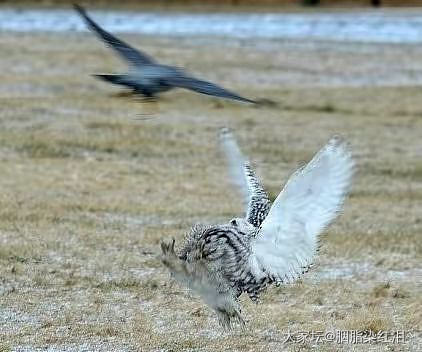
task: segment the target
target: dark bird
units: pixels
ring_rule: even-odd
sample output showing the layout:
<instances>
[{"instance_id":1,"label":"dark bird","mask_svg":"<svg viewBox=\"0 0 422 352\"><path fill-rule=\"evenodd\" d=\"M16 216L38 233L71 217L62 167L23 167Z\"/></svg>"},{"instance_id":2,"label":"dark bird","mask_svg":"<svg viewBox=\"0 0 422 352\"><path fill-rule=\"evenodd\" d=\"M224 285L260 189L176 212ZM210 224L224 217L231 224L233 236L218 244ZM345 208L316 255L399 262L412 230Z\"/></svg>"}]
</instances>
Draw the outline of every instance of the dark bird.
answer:
<instances>
[{"instance_id":1,"label":"dark bird","mask_svg":"<svg viewBox=\"0 0 422 352\"><path fill-rule=\"evenodd\" d=\"M241 101L251 103L256 103L255 101L240 96L213 83L197 79L191 76L179 68L172 66L162 65L158 63L151 57L132 47L103 29L87 15L86 11L80 6L75 4L74 8L82 17L85 21L88 27L101 39L130 65L130 69L128 73L124 74L98 74L94 76L111 83L128 87L135 93L140 94L147 98L154 98L156 94L167 91L174 88L182 88L192 90L202 94Z\"/></svg>"}]
</instances>

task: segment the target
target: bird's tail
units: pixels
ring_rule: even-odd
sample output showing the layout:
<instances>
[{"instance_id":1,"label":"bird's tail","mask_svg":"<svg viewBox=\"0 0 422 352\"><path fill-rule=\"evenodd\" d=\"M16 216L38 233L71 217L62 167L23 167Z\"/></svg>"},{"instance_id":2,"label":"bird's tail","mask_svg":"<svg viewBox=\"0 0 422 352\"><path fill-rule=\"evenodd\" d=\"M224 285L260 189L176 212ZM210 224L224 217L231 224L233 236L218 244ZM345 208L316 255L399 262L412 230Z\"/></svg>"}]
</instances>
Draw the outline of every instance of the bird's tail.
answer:
<instances>
[{"instance_id":1,"label":"bird's tail","mask_svg":"<svg viewBox=\"0 0 422 352\"><path fill-rule=\"evenodd\" d=\"M119 85L125 85L125 86L129 85L129 83L126 75L118 74L94 74L93 76L104 81Z\"/></svg>"}]
</instances>

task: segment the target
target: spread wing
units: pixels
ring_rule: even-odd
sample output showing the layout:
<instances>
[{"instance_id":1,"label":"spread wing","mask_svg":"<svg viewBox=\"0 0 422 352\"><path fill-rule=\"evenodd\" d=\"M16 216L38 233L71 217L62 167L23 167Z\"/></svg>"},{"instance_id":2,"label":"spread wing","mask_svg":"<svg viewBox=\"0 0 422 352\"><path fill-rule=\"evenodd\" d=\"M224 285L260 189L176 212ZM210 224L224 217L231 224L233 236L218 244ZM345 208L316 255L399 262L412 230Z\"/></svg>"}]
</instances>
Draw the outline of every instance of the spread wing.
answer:
<instances>
[{"instance_id":1,"label":"spread wing","mask_svg":"<svg viewBox=\"0 0 422 352\"><path fill-rule=\"evenodd\" d=\"M246 160L243 155L232 132L229 128L224 127L220 130L220 134L219 134L221 145L227 161L229 172L231 182L238 188L242 195L244 199L245 206L249 203L249 192L248 185L245 172L244 171L244 167Z\"/></svg>"},{"instance_id":2,"label":"spread wing","mask_svg":"<svg viewBox=\"0 0 422 352\"><path fill-rule=\"evenodd\" d=\"M237 94L219 86L213 83L202 80L197 79L192 77L179 75L179 76L170 77L166 78L165 82L171 86L187 89L194 91L207 95L230 99L251 103L255 104L256 102L250 99L242 97Z\"/></svg>"},{"instance_id":3,"label":"spread wing","mask_svg":"<svg viewBox=\"0 0 422 352\"><path fill-rule=\"evenodd\" d=\"M276 199L261 227L259 234L251 241L251 254L249 261L251 271L257 280L267 277L272 281L281 282L291 282L298 278L312 262L318 247L318 236L335 217L342 205L350 185L354 166L350 153L345 144L339 138L333 137L314 157L305 167L298 170L292 175L282 191Z\"/></svg>"},{"instance_id":4,"label":"spread wing","mask_svg":"<svg viewBox=\"0 0 422 352\"><path fill-rule=\"evenodd\" d=\"M265 190L256 175L254 171L242 154L236 140L231 131L227 127L220 130L220 138L224 152L228 161L229 171L232 181L240 190L244 198L244 202L246 206L246 217L247 221L256 227L259 227L267 215L270 209L271 203Z\"/></svg>"},{"instance_id":5,"label":"spread wing","mask_svg":"<svg viewBox=\"0 0 422 352\"><path fill-rule=\"evenodd\" d=\"M245 163L244 168L245 175L247 180L249 193L249 199L246 218L248 222L256 227L260 227L262 223L265 219L269 212L271 207L271 203L269 199L268 195L259 180L255 174L254 170L250 167L249 163Z\"/></svg>"},{"instance_id":6,"label":"spread wing","mask_svg":"<svg viewBox=\"0 0 422 352\"><path fill-rule=\"evenodd\" d=\"M136 66L140 65L151 64L155 63L153 59L147 55L135 49L123 41L117 38L110 33L101 28L101 27L88 16L84 8L80 6L75 4L74 8L84 20L89 28L95 33L109 46L118 54L127 61L131 64Z\"/></svg>"}]
</instances>

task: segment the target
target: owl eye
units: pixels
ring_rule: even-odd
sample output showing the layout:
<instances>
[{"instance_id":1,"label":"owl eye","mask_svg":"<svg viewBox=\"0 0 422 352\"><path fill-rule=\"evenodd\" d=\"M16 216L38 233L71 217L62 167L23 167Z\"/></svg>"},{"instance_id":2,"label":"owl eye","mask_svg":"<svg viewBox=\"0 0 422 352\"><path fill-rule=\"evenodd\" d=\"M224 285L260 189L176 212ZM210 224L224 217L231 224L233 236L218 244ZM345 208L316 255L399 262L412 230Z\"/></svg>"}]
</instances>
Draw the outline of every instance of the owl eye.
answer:
<instances>
[{"instance_id":1,"label":"owl eye","mask_svg":"<svg viewBox=\"0 0 422 352\"><path fill-rule=\"evenodd\" d=\"M231 219L231 223L233 226L237 226L237 222L234 218L232 221Z\"/></svg>"}]
</instances>

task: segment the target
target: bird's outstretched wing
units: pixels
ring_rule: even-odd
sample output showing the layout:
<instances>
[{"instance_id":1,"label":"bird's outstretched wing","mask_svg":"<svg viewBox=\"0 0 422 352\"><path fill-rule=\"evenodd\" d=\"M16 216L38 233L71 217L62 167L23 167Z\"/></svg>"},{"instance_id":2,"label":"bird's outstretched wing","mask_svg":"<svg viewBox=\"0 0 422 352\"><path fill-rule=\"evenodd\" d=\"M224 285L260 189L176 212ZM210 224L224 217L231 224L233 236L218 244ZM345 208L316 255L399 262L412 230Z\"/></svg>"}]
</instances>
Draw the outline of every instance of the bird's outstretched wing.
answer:
<instances>
[{"instance_id":1,"label":"bird's outstretched wing","mask_svg":"<svg viewBox=\"0 0 422 352\"><path fill-rule=\"evenodd\" d=\"M256 175L254 171L247 162L244 167L246 178L248 183L249 195L249 200L246 218L248 222L256 227L260 227L262 223L265 219L270 211L271 205L268 195Z\"/></svg>"},{"instance_id":2,"label":"bird's outstretched wing","mask_svg":"<svg viewBox=\"0 0 422 352\"><path fill-rule=\"evenodd\" d=\"M165 82L171 86L187 89L200 93L204 94L223 98L236 100L249 103L256 104L254 100L242 97L237 94L219 86L213 83L187 76L177 75L179 76L167 77L165 78Z\"/></svg>"},{"instance_id":3,"label":"bird's outstretched wing","mask_svg":"<svg viewBox=\"0 0 422 352\"><path fill-rule=\"evenodd\" d=\"M294 173L274 202L269 213L262 224L259 234L251 241L251 254L249 260L250 269L257 281L267 277L272 281L279 282L291 282L297 279L312 262L318 248L318 236L335 217L339 211L350 186L354 164L350 153L345 144L338 138L334 136L314 157L307 165Z\"/></svg>"},{"instance_id":4,"label":"bird's outstretched wing","mask_svg":"<svg viewBox=\"0 0 422 352\"><path fill-rule=\"evenodd\" d=\"M74 8L80 15L85 21L89 28L94 32L109 46L116 51L116 53L133 65L136 66L156 63L153 59L147 55L132 47L123 41L117 38L108 32L103 29L95 22L88 16L84 8L74 3Z\"/></svg>"},{"instance_id":5,"label":"bird's outstretched wing","mask_svg":"<svg viewBox=\"0 0 422 352\"><path fill-rule=\"evenodd\" d=\"M246 160L242 153L232 132L228 127L224 127L220 129L219 136L220 141L222 149L226 158L230 177L230 180L233 185L237 187L242 196L244 200L244 205L246 209L249 199L249 190L245 172L244 168Z\"/></svg>"},{"instance_id":6,"label":"bird's outstretched wing","mask_svg":"<svg viewBox=\"0 0 422 352\"><path fill-rule=\"evenodd\" d=\"M220 138L224 152L228 161L229 171L232 181L240 190L245 200L246 210L246 217L247 221L256 227L259 227L269 212L271 203L266 192L249 163L242 154L235 138L231 130L227 128L222 128L220 131Z\"/></svg>"}]
</instances>

